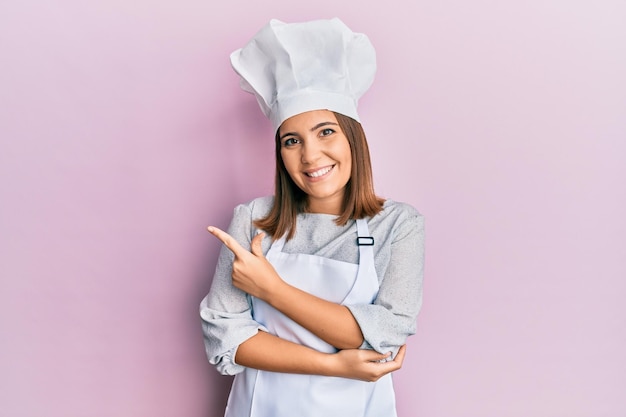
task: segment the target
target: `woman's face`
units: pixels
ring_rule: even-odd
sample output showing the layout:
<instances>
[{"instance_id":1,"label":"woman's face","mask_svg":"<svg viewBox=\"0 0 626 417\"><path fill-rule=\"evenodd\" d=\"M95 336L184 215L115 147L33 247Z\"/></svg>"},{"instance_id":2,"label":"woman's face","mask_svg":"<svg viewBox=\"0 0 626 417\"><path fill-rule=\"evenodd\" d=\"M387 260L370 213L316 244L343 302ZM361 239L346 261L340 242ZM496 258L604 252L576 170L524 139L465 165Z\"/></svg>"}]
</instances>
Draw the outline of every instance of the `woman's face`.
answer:
<instances>
[{"instance_id":1,"label":"woman's face","mask_svg":"<svg viewBox=\"0 0 626 417\"><path fill-rule=\"evenodd\" d=\"M351 176L351 150L347 139L340 127L334 114L327 110L315 110L296 115L284 121L279 129L279 135L281 146L281 155L286 169L295 184L308 195L308 211L316 213L340 214L344 195L345 187Z\"/></svg>"}]
</instances>

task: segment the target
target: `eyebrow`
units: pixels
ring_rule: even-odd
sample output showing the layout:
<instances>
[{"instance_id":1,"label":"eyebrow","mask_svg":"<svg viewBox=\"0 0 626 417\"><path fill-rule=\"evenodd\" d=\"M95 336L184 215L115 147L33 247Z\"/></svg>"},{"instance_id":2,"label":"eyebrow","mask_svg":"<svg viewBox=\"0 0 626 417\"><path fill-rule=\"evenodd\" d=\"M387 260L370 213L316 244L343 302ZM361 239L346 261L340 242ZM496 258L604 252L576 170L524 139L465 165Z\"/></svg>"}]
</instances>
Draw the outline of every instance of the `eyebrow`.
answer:
<instances>
[{"instance_id":1,"label":"eyebrow","mask_svg":"<svg viewBox=\"0 0 626 417\"><path fill-rule=\"evenodd\" d=\"M325 121L327 122L323 122L319 123L311 128L310 131L313 132L321 127L329 125L338 126L338 123L331 122L329 121ZM279 137L280 141L281 140L288 136L297 136L297 133L293 132L287 132Z\"/></svg>"}]
</instances>

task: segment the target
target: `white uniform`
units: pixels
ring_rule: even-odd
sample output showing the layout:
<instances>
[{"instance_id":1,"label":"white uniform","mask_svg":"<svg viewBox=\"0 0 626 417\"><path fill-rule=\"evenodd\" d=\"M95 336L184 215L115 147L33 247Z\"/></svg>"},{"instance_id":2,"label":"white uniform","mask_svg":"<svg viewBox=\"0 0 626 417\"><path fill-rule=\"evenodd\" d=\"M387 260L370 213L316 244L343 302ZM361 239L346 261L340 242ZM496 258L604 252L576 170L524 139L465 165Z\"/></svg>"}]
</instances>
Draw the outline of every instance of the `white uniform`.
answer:
<instances>
[{"instance_id":1,"label":"white uniform","mask_svg":"<svg viewBox=\"0 0 626 417\"><path fill-rule=\"evenodd\" d=\"M390 373L374 383L336 377L278 373L247 368L241 373L236 375L226 409L226 417L381 417L396 417L395 397ZM308 254L291 254L283 252L284 238L275 241L266 256L281 278L290 284L307 292L332 302L344 304L371 304L378 292L379 284L374 263L373 240L369 235L366 219L356 220L359 239L355 235L355 243L359 241L359 265ZM323 352L333 353L337 350L260 299L252 298L253 317L271 333L287 340L310 347Z\"/></svg>"}]
</instances>

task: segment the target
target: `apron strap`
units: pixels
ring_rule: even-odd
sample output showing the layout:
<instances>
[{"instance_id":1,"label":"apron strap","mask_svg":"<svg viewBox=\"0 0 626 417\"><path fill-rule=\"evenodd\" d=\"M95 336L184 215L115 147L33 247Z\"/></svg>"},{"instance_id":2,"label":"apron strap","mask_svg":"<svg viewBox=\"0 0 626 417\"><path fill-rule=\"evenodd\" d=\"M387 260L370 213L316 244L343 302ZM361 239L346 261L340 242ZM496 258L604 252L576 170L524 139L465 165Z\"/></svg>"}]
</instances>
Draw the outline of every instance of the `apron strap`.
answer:
<instances>
[{"instance_id":1,"label":"apron strap","mask_svg":"<svg viewBox=\"0 0 626 417\"><path fill-rule=\"evenodd\" d=\"M270 254L283 252L282 251L283 247L286 241L285 235L282 236L282 237L272 242L267 254L266 253L266 257L270 257Z\"/></svg>"},{"instance_id":2,"label":"apron strap","mask_svg":"<svg viewBox=\"0 0 626 417\"><path fill-rule=\"evenodd\" d=\"M374 246L374 238L369 235L369 230L367 225L367 221L364 219L356 219L357 233L357 245L362 246Z\"/></svg>"},{"instance_id":3,"label":"apron strap","mask_svg":"<svg viewBox=\"0 0 626 417\"><path fill-rule=\"evenodd\" d=\"M363 303L362 299L367 299L371 302L374 300L378 292L379 286L378 279L375 268L374 252L373 248L374 242L374 238L370 236L369 230L366 219L356 219L357 231L357 242L359 250L359 265L356 282L359 282L358 291L351 291L343 301L342 304Z\"/></svg>"},{"instance_id":4,"label":"apron strap","mask_svg":"<svg viewBox=\"0 0 626 417\"><path fill-rule=\"evenodd\" d=\"M362 272L369 273L374 266L374 253L373 249L374 243L374 238L370 236L367 220L362 218L356 220L357 230L357 243L359 250L359 276Z\"/></svg>"}]
</instances>

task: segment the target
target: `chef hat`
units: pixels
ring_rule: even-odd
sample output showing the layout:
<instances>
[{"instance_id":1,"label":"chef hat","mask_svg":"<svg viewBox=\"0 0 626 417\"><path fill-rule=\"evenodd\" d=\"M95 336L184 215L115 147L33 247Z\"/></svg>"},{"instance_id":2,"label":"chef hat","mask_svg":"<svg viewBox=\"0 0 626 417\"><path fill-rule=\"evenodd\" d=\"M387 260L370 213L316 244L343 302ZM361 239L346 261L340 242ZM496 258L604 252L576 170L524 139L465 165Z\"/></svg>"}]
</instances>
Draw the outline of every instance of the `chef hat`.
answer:
<instances>
[{"instance_id":1,"label":"chef hat","mask_svg":"<svg viewBox=\"0 0 626 417\"><path fill-rule=\"evenodd\" d=\"M357 104L358 100L372 84L376 68L375 51L366 35L352 32L341 20L336 18L328 20L318 20L302 23L289 24L273 19L255 35L249 43L231 54L231 64L239 75L242 89L254 94L263 112L270 119L276 131L286 118L308 111L326 109L340 113L358 121Z\"/></svg>"}]
</instances>

